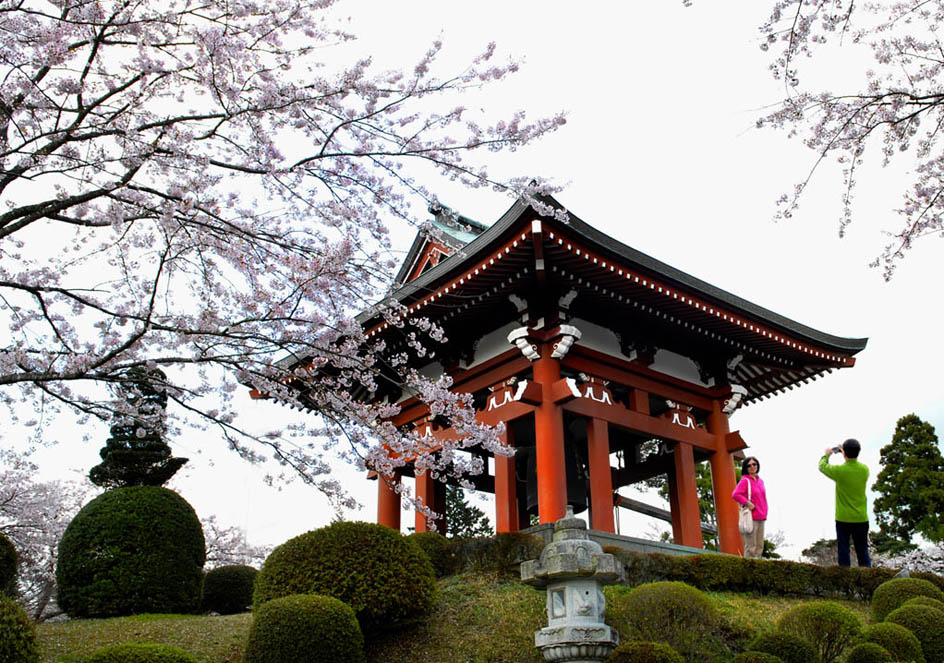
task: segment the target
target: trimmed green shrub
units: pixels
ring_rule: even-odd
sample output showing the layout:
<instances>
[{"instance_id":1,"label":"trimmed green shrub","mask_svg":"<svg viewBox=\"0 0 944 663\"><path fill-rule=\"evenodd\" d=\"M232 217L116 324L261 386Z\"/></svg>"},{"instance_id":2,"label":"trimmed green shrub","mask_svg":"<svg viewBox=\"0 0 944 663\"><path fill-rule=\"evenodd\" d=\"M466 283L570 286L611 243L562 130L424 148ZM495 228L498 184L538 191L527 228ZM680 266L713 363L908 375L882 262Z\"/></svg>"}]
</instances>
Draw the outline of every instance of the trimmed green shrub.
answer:
<instances>
[{"instance_id":1,"label":"trimmed green shrub","mask_svg":"<svg viewBox=\"0 0 944 663\"><path fill-rule=\"evenodd\" d=\"M730 555L697 555L692 558L688 572L688 578L685 582L695 587L705 590L718 590L728 587L746 587L751 585L751 576L756 570L752 564L745 564L743 559Z\"/></svg>"},{"instance_id":2,"label":"trimmed green shrub","mask_svg":"<svg viewBox=\"0 0 944 663\"><path fill-rule=\"evenodd\" d=\"M246 663L359 663L363 660L364 639L354 613L348 605L332 597L309 594L283 597L265 602L255 611L244 658Z\"/></svg>"},{"instance_id":3,"label":"trimmed green shrub","mask_svg":"<svg viewBox=\"0 0 944 663\"><path fill-rule=\"evenodd\" d=\"M901 605L922 605L939 610L944 611L944 602L933 598L929 596L915 596L906 601Z\"/></svg>"},{"instance_id":4,"label":"trimmed green shrub","mask_svg":"<svg viewBox=\"0 0 944 663\"><path fill-rule=\"evenodd\" d=\"M748 559L733 557L734 562L740 562L746 570L745 579L737 591L754 592L764 595L771 593L786 595L804 595L815 594L822 580L816 576L823 567L784 560Z\"/></svg>"},{"instance_id":5,"label":"trimmed green shrub","mask_svg":"<svg viewBox=\"0 0 944 663\"><path fill-rule=\"evenodd\" d=\"M903 626L911 631L919 639L926 663L944 663L944 613L934 608L918 605L911 605L897 608L887 615L886 621Z\"/></svg>"},{"instance_id":6,"label":"trimmed green shrub","mask_svg":"<svg viewBox=\"0 0 944 663\"><path fill-rule=\"evenodd\" d=\"M918 596L928 596L935 599L944 601L944 593L930 581L909 577L907 578L895 578L879 585L871 597L871 612L874 621L879 622L884 621L887 615L904 604L908 599Z\"/></svg>"},{"instance_id":7,"label":"trimmed green shrub","mask_svg":"<svg viewBox=\"0 0 944 663\"><path fill-rule=\"evenodd\" d=\"M607 660L607 663L684 663L685 659L668 645L657 642L644 642L636 641L623 643L616 648Z\"/></svg>"},{"instance_id":8,"label":"trimmed green shrub","mask_svg":"<svg viewBox=\"0 0 944 663\"><path fill-rule=\"evenodd\" d=\"M407 540L420 548L429 558L437 577L443 577L454 573L456 564L452 543L444 536L436 532L416 532L406 536Z\"/></svg>"},{"instance_id":9,"label":"trimmed green shrub","mask_svg":"<svg viewBox=\"0 0 944 663\"><path fill-rule=\"evenodd\" d=\"M668 643L688 661L701 661L710 660L721 651L721 643L715 633L721 622L720 615L712 602L699 590L680 582L658 582L642 585L629 592L611 592L607 610L608 620L626 640L650 641Z\"/></svg>"},{"instance_id":10,"label":"trimmed green shrub","mask_svg":"<svg viewBox=\"0 0 944 663\"><path fill-rule=\"evenodd\" d=\"M0 660L4 663L38 663L40 659L35 629L25 612L17 603L7 596L0 594Z\"/></svg>"},{"instance_id":11,"label":"trimmed green shrub","mask_svg":"<svg viewBox=\"0 0 944 663\"><path fill-rule=\"evenodd\" d=\"M858 637L860 641L873 643L879 645L891 653L896 661L903 663L925 663L920 641L911 631L899 624L887 622L883 622L865 626Z\"/></svg>"},{"instance_id":12,"label":"trimmed green shrub","mask_svg":"<svg viewBox=\"0 0 944 663\"><path fill-rule=\"evenodd\" d=\"M846 659L846 663L891 663L896 660L888 651L879 645L874 643L862 643L852 648Z\"/></svg>"},{"instance_id":13,"label":"trimmed green shrub","mask_svg":"<svg viewBox=\"0 0 944 663\"><path fill-rule=\"evenodd\" d=\"M752 651L748 651L737 654L732 661L732 663L783 663L783 660L777 656L764 652Z\"/></svg>"},{"instance_id":14,"label":"trimmed green shrub","mask_svg":"<svg viewBox=\"0 0 944 663\"><path fill-rule=\"evenodd\" d=\"M253 597L254 583L259 571L251 566L241 565L227 565L210 570L205 575L203 585L203 610L215 612L222 614L234 614L248 611L252 605Z\"/></svg>"},{"instance_id":15,"label":"trimmed green shrub","mask_svg":"<svg viewBox=\"0 0 944 663\"><path fill-rule=\"evenodd\" d=\"M147 613L193 613L199 609L205 549L205 542L200 522L190 504L175 492L156 486L135 486L115 489L98 496L83 507L68 526L60 542L56 573L59 606L72 617L105 617Z\"/></svg>"},{"instance_id":16,"label":"trimmed green shrub","mask_svg":"<svg viewBox=\"0 0 944 663\"><path fill-rule=\"evenodd\" d=\"M605 551L614 554L623 564L626 571L626 584L633 585L665 580L685 582L700 589L785 595L804 595L869 600L878 586L892 579L896 573L895 569L881 568L822 566L785 560L749 559L711 554L691 556L677 556L655 553L639 553L610 547ZM911 577L929 581L944 592L944 577L928 573L912 572Z\"/></svg>"},{"instance_id":17,"label":"trimmed green shrub","mask_svg":"<svg viewBox=\"0 0 944 663\"><path fill-rule=\"evenodd\" d=\"M16 583L18 558L14 545L6 535L0 532L0 594L13 595Z\"/></svg>"},{"instance_id":18,"label":"trimmed green shrub","mask_svg":"<svg viewBox=\"0 0 944 663\"><path fill-rule=\"evenodd\" d=\"M689 562L687 557L654 553L640 553L613 546L606 546L604 551L617 557L623 564L626 574L626 585L635 586L649 582L666 581L685 581L690 574L686 573Z\"/></svg>"},{"instance_id":19,"label":"trimmed green shrub","mask_svg":"<svg viewBox=\"0 0 944 663\"><path fill-rule=\"evenodd\" d=\"M434 604L436 587L433 568L427 556L416 546L411 544L397 532L382 525L360 522L337 522L329 526L300 535L277 547L268 558L256 580L253 603L255 610L270 600L294 594L321 594L339 599L352 607L364 633L392 627L428 612Z\"/></svg>"},{"instance_id":20,"label":"trimmed green shrub","mask_svg":"<svg viewBox=\"0 0 944 663\"><path fill-rule=\"evenodd\" d=\"M936 574L925 572L911 572L910 577L929 581L943 591L944 591L944 577Z\"/></svg>"},{"instance_id":21,"label":"trimmed green shrub","mask_svg":"<svg viewBox=\"0 0 944 663\"><path fill-rule=\"evenodd\" d=\"M818 653L814 645L800 637L791 633L781 632L762 634L755 638L749 646L749 650L768 653L779 657L785 663L819 663Z\"/></svg>"},{"instance_id":22,"label":"trimmed green shrub","mask_svg":"<svg viewBox=\"0 0 944 663\"><path fill-rule=\"evenodd\" d=\"M681 581L701 589L709 590L768 593L795 595L824 593L829 594L846 594L850 591L857 591L848 583L834 589L835 582L822 578L824 567L782 560L758 560L711 554L691 556L678 556L655 553L640 553L618 549L608 550L623 562L626 572L627 584L634 585L662 580ZM883 580L890 576L887 570L875 569L877 573L884 573ZM870 588L861 590L871 592Z\"/></svg>"},{"instance_id":23,"label":"trimmed green shrub","mask_svg":"<svg viewBox=\"0 0 944 663\"><path fill-rule=\"evenodd\" d=\"M197 659L191 654L184 650L177 647L162 644L150 643L128 643L105 647L93 653L89 658L85 659L85 663L197 663Z\"/></svg>"},{"instance_id":24,"label":"trimmed green shrub","mask_svg":"<svg viewBox=\"0 0 944 663\"><path fill-rule=\"evenodd\" d=\"M458 569L469 570L479 573L491 573L518 577L521 561L539 558L544 546L544 540L536 536L519 532L508 532L489 537L480 537L452 543Z\"/></svg>"},{"instance_id":25,"label":"trimmed green shrub","mask_svg":"<svg viewBox=\"0 0 944 663\"><path fill-rule=\"evenodd\" d=\"M845 649L852 644L861 629L862 625L857 615L839 604L827 601L821 601L802 604L796 606L784 614L778 621L777 627L779 631L794 634L810 642L818 649L822 663L832 663L837 660Z\"/></svg>"}]
</instances>

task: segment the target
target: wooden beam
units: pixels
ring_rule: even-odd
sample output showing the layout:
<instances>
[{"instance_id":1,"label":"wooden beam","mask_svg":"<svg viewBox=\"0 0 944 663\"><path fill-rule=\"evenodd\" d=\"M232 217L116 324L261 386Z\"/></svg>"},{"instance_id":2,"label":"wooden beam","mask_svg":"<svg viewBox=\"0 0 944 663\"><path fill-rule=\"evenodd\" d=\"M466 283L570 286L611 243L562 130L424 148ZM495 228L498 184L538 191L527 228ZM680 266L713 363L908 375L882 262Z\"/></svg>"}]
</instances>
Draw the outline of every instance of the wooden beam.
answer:
<instances>
[{"instance_id":1,"label":"wooden beam","mask_svg":"<svg viewBox=\"0 0 944 663\"><path fill-rule=\"evenodd\" d=\"M603 419L612 425L643 433L659 439L682 442L698 448L714 452L718 448L715 436L700 428L693 429L675 424L668 420L658 417L653 417L627 409L619 405L602 404L585 398L580 398L561 404L564 410L586 417Z\"/></svg>"},{"instance_id":2,"label":"wooden beam","mask_svg":"<svg viewBox=\"0 0 944 663\"><path fill-rule=\"evenodd\" d=\"M670 511L644 503L640 501L622 496L617 496L616 505L666 522L672 523L672 515ZM704 533L710 535L715 535L717 532L716 528L712 525L702 522L700 527Z\"/></svg>"},{"instance_id":3,"label":"wooden beam","mask_svg":"<svg viewBox=\"0 0 944 663\"><path fill-rule=\"evenodd\" d=\"M730 393L730 387L705 387L670 376L633 362L606 354L583 346L578 343L573 346L562 362L565 367L612 381L624 386L640 389L661 397L694 406L704 410L710 410L713 399L725 397Z\"/></svg>"}]
</instances>

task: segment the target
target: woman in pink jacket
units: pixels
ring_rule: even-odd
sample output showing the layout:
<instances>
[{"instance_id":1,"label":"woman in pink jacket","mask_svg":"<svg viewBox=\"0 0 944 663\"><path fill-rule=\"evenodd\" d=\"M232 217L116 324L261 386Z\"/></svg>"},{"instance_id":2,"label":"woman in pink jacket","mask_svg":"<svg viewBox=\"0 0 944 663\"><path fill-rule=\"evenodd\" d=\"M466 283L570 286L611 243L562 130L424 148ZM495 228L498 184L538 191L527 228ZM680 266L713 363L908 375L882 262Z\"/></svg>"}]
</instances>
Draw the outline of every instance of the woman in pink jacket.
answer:
<instances>
[{"instance_id":1,"label":"woman in pink jacket","mask_svg":"<svg viewBox=\"0 0 944 663\"><path fill-rule=\"evenodd\" d=\"M744 558L760 558L763 552L764 532L768 509L765 487L762 480L759 476L759 462L754 456L746 458L742 463L742 477L732 495L733 499L740 505L745 506L750 509L754 525L753 530L750 534L743 534ZM750 498L748 491L750 487Z\"/></svg>"}]
</instances>

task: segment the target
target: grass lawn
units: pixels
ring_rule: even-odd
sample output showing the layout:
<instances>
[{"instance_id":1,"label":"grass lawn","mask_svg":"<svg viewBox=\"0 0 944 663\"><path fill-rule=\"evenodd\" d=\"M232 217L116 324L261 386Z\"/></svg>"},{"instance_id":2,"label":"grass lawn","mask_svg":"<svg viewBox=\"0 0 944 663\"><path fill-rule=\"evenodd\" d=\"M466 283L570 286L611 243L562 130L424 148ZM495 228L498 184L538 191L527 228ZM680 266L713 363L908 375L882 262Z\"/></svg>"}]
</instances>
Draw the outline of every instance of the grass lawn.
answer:
<instances>
[{"instance_id":1,"label":"grass lawn","mask_svg":"<svg viewBox=\"0 0 944 663\"><path fill-rule=\"evenodd\" d=\"M251 613L220 616L166 615L155 614L106 619L75 620L67 622L37 625L42 663L80 663L89 654L107 645L131 642L154 642L177 646L194 654L201 663L243 663L242 653L251 621Z\"/></svg>"},{"instance_id":2,"label":"grass lawn","mask_svg":"<svg viewBox=\"0 0 944 663\"><path fill-rule=\"evenodd\" d=\"M533 632L546 624L544 614L544 593L516 582L469 574L444 578L439 584L440 600L434 612L423 621L390 634L373 638L367 649L367 663L540 663L543 659L533 645ZM82 620L38 626L43 663L82 663L85 656L103 646L124 642L158 642L178 646L194 654L201 663L243 663L242 652L251 621L251 613L227 616L142 615L133 617L96 620ZM709 591L708 596L715 602L724 617L742 631L771 630L779 617L794 606L813 599L757 596ZM864 625L869 622L869 606L866 602L837 601L859 615Z\"/></svg>"}]
</instances>

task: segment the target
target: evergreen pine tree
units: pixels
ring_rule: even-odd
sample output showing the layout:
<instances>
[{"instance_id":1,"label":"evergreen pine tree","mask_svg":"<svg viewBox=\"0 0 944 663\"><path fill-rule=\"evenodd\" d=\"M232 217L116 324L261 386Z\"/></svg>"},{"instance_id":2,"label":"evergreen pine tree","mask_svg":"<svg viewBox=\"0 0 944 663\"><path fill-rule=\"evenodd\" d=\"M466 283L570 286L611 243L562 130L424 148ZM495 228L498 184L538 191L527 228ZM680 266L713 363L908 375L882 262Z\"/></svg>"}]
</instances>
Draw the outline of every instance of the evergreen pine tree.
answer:
<instances>
[{"instance_id":1,"label":"evergreen pine tree","mask_svg":"<svg viewBox=\"0 0 944 663\"><path fill-rule=\"evenodd\" d=\"M899 418L892 441L881 449L881 469L872 488L878 495L873 504L874 512L882 533L908 543L916 533L933 542L944 541L944 458L941 453L934 427L912 414Z\"/></svg>"},{"instance_id":2,"label":"evergreen pine tree","mask_svg":"<svg viewBox=\"0 0 944 663\"><path fill-rule=\"evenodd\" d=\"M460 539L466 539L484 536L491 536L493 531L486 515L482 510L468 502L462 488L454 486L446 486L446 534L449 538Z\"/></svg>"},{"instance_id":3,"label":"evergreen pine tree","mask_svg":"<svg viewBox=\"0 0 944 663\"><path fill-rule=\"evenodd\" d=\"M111 436L100 451L102 463L92 468L88 476L94 484L107 488L127 486L160 486L167 482L188 459L172 457L171 450L165 441L166 375L158 369L148 369L136 367L127 371L119 387L121 401L116 408L111 429Z\"/></svg>"}]
</instances>

